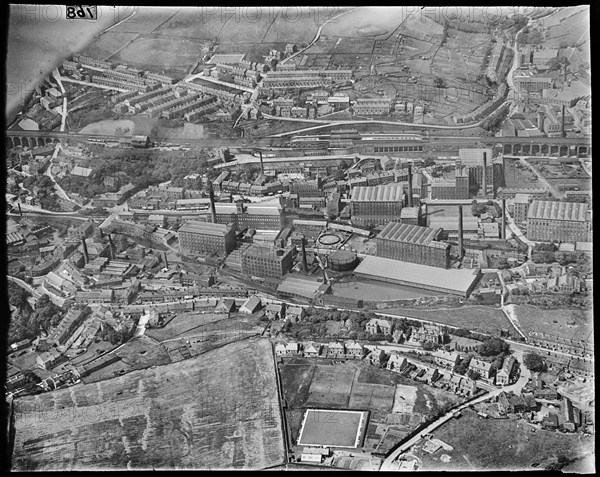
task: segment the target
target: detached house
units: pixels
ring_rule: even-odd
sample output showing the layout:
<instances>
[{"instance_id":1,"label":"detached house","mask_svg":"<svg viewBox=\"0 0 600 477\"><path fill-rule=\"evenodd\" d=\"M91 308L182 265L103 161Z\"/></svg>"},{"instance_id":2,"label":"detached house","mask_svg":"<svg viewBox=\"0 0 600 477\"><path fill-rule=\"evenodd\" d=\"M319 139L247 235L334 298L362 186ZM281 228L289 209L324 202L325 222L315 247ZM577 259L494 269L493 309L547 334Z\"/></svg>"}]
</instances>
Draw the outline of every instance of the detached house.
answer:
<instances>
[{"instance_id":1,"label":"detached house","mask_svg":"<svg viewBox=\"0 0 600 477\"><path fill-rule=\"evenodd\" d=\"M217 312L226 313L231 313L235 311L235 300L227 298L224 298L219 301L215 308L216 313Z\"/></svg>"},{"instance_id":2,"label":"detached house","mask_svg":"<svg viewBox=\"0 0 600 477\"><path fill-rule=\"evenodd\" d=\"M441 366L448 367L452 369L459 363L460 357L458 353L449 351L445 351L444 349L438 349L432 353L432 357L433 356L436 363Z\"/></svg>"},{"instance_id":3,"label":"detached house","mask_svg":"<svg viewBox=\"0 0 600 477\"><path fill-rule=\"evenodd\" d=\"M328 344L327 351L327 358L335 358L339 359L341 358L345 358L345 349L344 344L337 342L331 342Z\"/></svg>"},{"instance_id":4,"label":"detached house","mask_svg":"<svg viewBox=\"0 0 600 477\"><path fill-rule=\"evenodd\" d=\"M265 315L271 320L283 319L283 305L281 304L277 304L271 303L266 306L265 311Z\"/></svg>"},{"instance_id":5,"label":"detached house","mask_svg":"<svg viewBox=\"0 0 600 477\"><path fill-rule=\"evenodd\" d=\"M493 384L495 374L496 370L493 363L488 362L481 360L473 358L470 362L469 366L469 370L473 372L477 372L482 380L489 382L491 384Z\"/></svg>"},{"instance_id":6,"label":"detached house","mask_svg":"<svg viewBox=\"0 0 600 477\"><path fill-rule=\"evenodd\" d=\"M379 348L374 348L367 356L368 362L373 365L378 366L383 363L386 359L386 354L384 350Z\"/></svg>"},{"instance_id":7,"label":"detached house","mask_svg":"<svg viewBox=\"0 0 600 477\"><path fill-rule=\"evenodd\" d=\"M260 298L255 295L253 295L246 300L242 305L239 311L246 314L251 314L259 310L261 306L261 302Z\"/></svg>"},{"instance_id":8,"label":"detached house","mask_svg":"<svg viewBox=\"0 0 600 477\"><path fill-rule=\"evenodd\" d=\"M352 342L346 345L347 355L348 358L355 358L359 359L363 357L365 353L365 351L364 347L360 344L356 342Z\"/></svg>"},{"instance_id":9,"label":"detached house","mask_svg":"<svg viewBox=\"0 0 600 477\"><path fill-rule=\"evenodd\" d=\"M294 342L284 343L286 342L281 342L276 344L275 348L275 352L276 356L296 356L299 352L299 347L298 343Z\"/></svg>"},{"instance_id":10,"label":"detached house","mask_svg":"<svg viewBox=\"0 0 600 477\"><path fill-rule=\"evenodd\" d=\"M422 343L425 342L430 342L438 344L445 344L445 339L447 335L445 335L440 327L436 325L429 325L425 324L418 328L413 327L411 335L410 340Z\"/></svg>"},{"instance_id":11,"label":"detached house","mask_svg":"<svg viewBox=\"0 0 600 477\"><path fill-rule=\"evenodd\" d=\"M318 343L309 343L304 349L304 356L307 357L319 357L321 353L322 349L322 345Z\"/></svg>"},{"instance_id":12,"label":"detached house","mask_svg":"<svg viewBox=\"0 0 600 477\"><path fill-rule=\"evenodd\" d=\"M399 373L403 371L407 366L408 362L406 358L402 356L395 354L391 354L388 360L386 367L388 370L393 371Z\"/></svg>"},{"instance_id":13,"label":"detached house","mask_svg":"<svg viewBox=\"0 0 600 477\"><path fill-rule=\"evenodd\" d=\"M286 313L286 319L290 321L292 323L296 323L300 321L301 321L304 316L304 308L291 306L291 307L287 308Z\"/></svg>"},{"instance_id":14,"label":"detached house","mask_svg":"<svg viewBox=\"0 0 600 477\"><path fill-rule=\"evenodd\" d=\"M505 385L509 384L514 372L516 364L516 359L512 356L508 356L510 357L505 358L502 365L501 369L496 373L496 384Z\"/></svg>"},{"instance_id":15,"label":"detached house","mask_svg":"<svg viewBox=\"0 0 600 477\"><path fill-rule=\"evenodd\" d=\"M371 334L383 333L383 334L387 335L392 333L393 326L391 322L387 320L374 318L369 321L366 326L366 331Z\"/></svg>"}]
</instances>

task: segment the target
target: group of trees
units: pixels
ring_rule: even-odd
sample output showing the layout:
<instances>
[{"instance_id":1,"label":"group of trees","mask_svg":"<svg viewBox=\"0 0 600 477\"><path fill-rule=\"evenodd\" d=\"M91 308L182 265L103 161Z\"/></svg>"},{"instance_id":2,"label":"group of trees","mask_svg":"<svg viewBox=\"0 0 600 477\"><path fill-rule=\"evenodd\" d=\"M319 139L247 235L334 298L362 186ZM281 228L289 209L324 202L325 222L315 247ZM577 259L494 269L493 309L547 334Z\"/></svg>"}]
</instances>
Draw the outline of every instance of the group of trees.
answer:
<instances>
[{"instance_id":1,"label":"group of trees","mask_svg":"<svg viewBox=\"0 0 600 477\"><path fill-rule=\"evenodd\" d=\"M48 333L52 327L57 325L63 317L62 309L49 300L48 295L42 295L38 300L33 310L27 301L29 293L11 282L9 282L8 290L9 292L9 303L17 308L19 312L12 314L9 332L9 341L14 342L26 339L34 339L39 336L42 331Z\"/></svg>"},{"instance_id":2,"label":"group of trees","mask_svg":"<svg viewBox=\"0 0 600 477\"><path fill-rule=\"evenodd\" d=\"M492 134L494 134L499 131L504 121L508 115L509 111L509 106L505 104L498 110L490 116L484 120L480 127Z\"/></svg>"},{"instance_id":3,"label":"group of trees","mask_svg":"<svg viewBox=\"0 0 600 477\"><path fill-rule=\"evenodd\" d=\"M81 178L68 175L59 180L59 184L68 192L73 192L90 199L101 193L117 191L122 184L130 182L139 189L163 182L171 180L174 186L182 186L184 177L192 173L206 174L213 179L220 173L208 165L209 152L203 149L198 151L191 151L185 154L176 154L160 155L150 151L136 151L129 154L113 158L95 158L92 167L92 175L88 178ZM105 177L116 174L118 172L124 172L125 176L121 179L121 183L110 187L104 184Z\"/></svg>"},{"instance_id":4,"label":"group of trees","mask_svg":"<svg viewBox=\"0 0 600 477\"><path fill-rule=\"evenodd\" d=\"M287 322L282 331L289 334L294 338L299 340L306 339L317 339L331 337L327 325L328 322L335 322L340 323L339 332L335 334L335 338L355 340L388 341L392 341L392 334L377 333L371 334L366 331L366 325L372 319L378 317L372 312L362 312L331 310L323 310L310 307L305 309L305 316L302 321L294 324ZM408 336L412 327L420 327L421 323L404 318L393 319L394 326L394 330L399 330L406 336Z\"/></svg>"},{"instance_id":5,"label":"group of trees","mask_svg":"<svg viewBox=\"0 0 600 477\"><path fill-rule=\"evenodd\" d=\"M536 263L558 263L562 266L568 265L572 265L571 272L577 275L586 275L592 273L592 265L589 255L584 252L559 251L556 243L537 243L532 250L532 260Z\"/></svg>"},{"instance_id":6,"label":"group of trees","mask_svg":"<svg viewBox=\"0 0 600 477\"><path fill-rule=\"evenodd\" d=\"M105 323L99 333L100 338L109 342L114 345L118 345L123 343L127 341L132 337L133 333L133 329L123 328L119 330L116 330L111 326Z\"/></svg>"},{"instance_id":7,"label":"group of trees","mask_svg":"<svg viewBox=\"0 0 600 477\"><path fill-rule=\"evenodd\" d=\"M31 192L35 186L38 188L37 194L37 198L42 208L53 211L61 210L58 202L58 198L54 189L54 183L51 178L45 175L40 176L27 176L23 181L23 187Z\"/></svg>"},{"instance_id":8,"label":"group of trees","mask_svg":"<svg viewBox=\"0 0 600 477\"><path fill-rule=\"evenodd\" d=\"M523 362L527 368L531 371L536 372L544 372L547 370L547 366L543 358L539 355L535 353L528 353L524 355Z\"/></svg>"}]
</instances>

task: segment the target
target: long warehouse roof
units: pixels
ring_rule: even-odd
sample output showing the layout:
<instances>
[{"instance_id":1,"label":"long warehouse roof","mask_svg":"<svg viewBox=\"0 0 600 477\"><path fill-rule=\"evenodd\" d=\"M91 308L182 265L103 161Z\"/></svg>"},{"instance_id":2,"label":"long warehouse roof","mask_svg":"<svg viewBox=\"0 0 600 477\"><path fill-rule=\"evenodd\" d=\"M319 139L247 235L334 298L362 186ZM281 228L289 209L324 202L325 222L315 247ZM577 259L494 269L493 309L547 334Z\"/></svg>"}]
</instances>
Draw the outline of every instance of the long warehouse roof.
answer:
<instances>
[{"instance_id":1,"label":"long warehouse roof","mask_svg":"<svg viewBox=\"0 0 600 477\"><path fill-rule=\"evenodd\" d=\"M442 289L462 294L466 294L468 290L477 278L480 270L462 269L446 269L368 255L355 270L355 275L363 275L375 280L394 281L421 286L425 288Z\"/></svg>"},{"instance_id":2,"label":"long warehouse roof","mask_svg":"<svg viewBox=\"0 0 600 477\"><path fill-rule=\"evenodd\" d=\"M582 203L533 200L529 207L527 217L533 219L555 220L576 221L586 221L587 218L588 204Z\"/></svg>"},{"instance_id":3,"label":"long warehouse roof","mask_svg":"<svg viewBox=\"0 0 600 477\"><path fill-rule=\"evenodd\" d=\"M183 232L196 233L206 235L224 236L230 231L231 227L226 225L213 223L191 220L184 223L179 230L179 233Z\"/></svg>"},{"instance_id":4,"label":"long warehouse roof","mask_svg":"<svg viewBox=\"0 0 600 477\"><path fill-rule=\"evenodd\" d=\"M375 201L380 202L401 202L403 199L403 187L385 187L387 186L366 187L358 186L353 189L352 194L352 201L357 202L371 202Z\"/></svg>"},{"instance_id":5,"label":"long warehouse roof","mask_svg":"<svg viewBox=\"0 0 600 477\"><path fill-rule=\"evenodd\" d=\"M427 245L434 241L440 232L440 228L436 229L414 225L395 222L389 222L383 229L376 238L423 245Z\"/></svg>"}]
</instances>

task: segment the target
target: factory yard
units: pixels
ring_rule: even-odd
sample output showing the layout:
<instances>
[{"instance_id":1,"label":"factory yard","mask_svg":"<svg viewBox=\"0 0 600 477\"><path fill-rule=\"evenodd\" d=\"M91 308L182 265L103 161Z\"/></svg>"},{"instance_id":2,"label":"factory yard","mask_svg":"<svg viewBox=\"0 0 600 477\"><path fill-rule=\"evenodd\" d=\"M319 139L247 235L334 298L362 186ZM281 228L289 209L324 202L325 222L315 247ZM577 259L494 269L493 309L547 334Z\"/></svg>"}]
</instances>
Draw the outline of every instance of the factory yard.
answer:
<instances>
[{"instance_id":1,"label":"factory yard","mask_svg":"<svg viewBox=\"0 0 600 477\"><path fill-rule=\"evenodd\" d=\"M13 465L16 470L92 470L123 469L212 468L261 469L283 463L283 441L271 344L266 341L236 343L179 363L132 372L124 376L86 385L81 384L52 393L14 400L15 434Z\"/></svg>"}]
</instances>

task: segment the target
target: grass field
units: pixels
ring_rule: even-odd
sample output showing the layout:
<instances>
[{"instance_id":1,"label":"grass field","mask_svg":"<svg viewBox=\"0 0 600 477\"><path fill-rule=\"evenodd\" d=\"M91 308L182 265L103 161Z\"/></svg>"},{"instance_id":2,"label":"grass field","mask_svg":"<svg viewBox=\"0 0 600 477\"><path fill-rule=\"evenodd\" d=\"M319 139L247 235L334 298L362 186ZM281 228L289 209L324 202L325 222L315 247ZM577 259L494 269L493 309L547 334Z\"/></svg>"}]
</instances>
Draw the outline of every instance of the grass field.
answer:
<instances>
[{"instance_id":1,"label":"grass field","mask_svg":"<svg viewBox=\"0 0 600 477\"><path fill-rule=\"evenodd\" d=\"M539 463L541 469L545 465L556 460L561 455L573 458L589 450L593 444L592 438L582 439L578 434L564 434L552 431L539 430L534 434L530 432L529 428L523 421L482 419L473 411L465 409L461 418L451 420L433 433L434 437L454 447L453 451L440 450L431 455L419 450L415 452L422 460L422 470L444 470L449 471L470 470L533 470L530 464ZM450 462L441 462L439 457L447 453L451 458Z\"/></svg>"},{"instance_id":2,"label":"grass field","mask_svg":"<svg viewBox=\"0 0 600 477\"><path fill-rule=\"evenodd\" d=\"M429 417L437 414L444 408L459 402L460 398L452 394L409 379L387 370L361 362L348 361L344 363L332 365L325 362L317 363L313 360L297 358L286 362L281 369L282 386L287 405L286 414L288 426L294 441L299 435L304 419L306 408L318 408L356 410L370 410L370 416L364 445L365 449L378 449L385 452Z\"/></svg>"},{"instance_id":3,"label":"grass field","mask_svg":"<svg viewBox=\"0 0 600 477\"><path fill-rule=\"evenodd\" d=\"M589 340L593 339L593 322L591 312L586 312L576 309L568 309L562 308L554 310L541 309L537 307L528 305L514 305L515 310L520 327L526 335L530 332L543 332L548 334L576 340Z\"/></svg>"},{"instance_id":4,"label":"grass field","mask_svg":"<svg viewBox=\"0 0 600 477\"><path fill-rule=\"evenodd\" d=\"M366 412L309 409L306 412L303 422L298 445L320 445L336 447L357 447L360 443L362 435L366 426L367 416Z\"/></svg>"},{"instance_id":5,"label":"grass field","mask_svg":"<svg viewBox=\"0 0 600 477\"><path fill-rule=\"evenodd\" d=\"M497 335L500 328L512 330L512 325L500 308L481 306L465 306L457 308L439 309L432 310L424 309L413 309L403 308L386 310L386 313L397 313L403 316L419 318L443 324L461 328L465 328L473 331Z\"/></svg>"},{"instance_id":6,"label":"grass field","mask_svg":"<svg viewBox=\"0 0 600 477\"><path fill-rule=\"evenodd\" d=\"M15 434L13 470L76 470L204 468L219 469L263 469L283 462L283 440L271 344L266 341L259 340L251 342L239 342L179 363L133 372L124 376L86 385L82 384L58 391L14 400Z\"/></svg>"},{"instance_id":7,"label":"grass field","mask_svg":"<svg viewBox=\"0 0 600 477\"><path fill-rule=\"evenodd\" d=\"M202 55L202 44L188 40L165 38L138 38L128 45L115 56L123 62L136 66L144 67L147 65L160 65L162 70L181 69L186 69L191 64L201 59Z\"/></svg>"}]
</instances>

